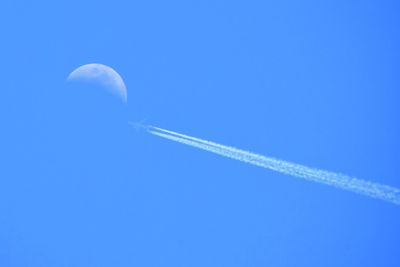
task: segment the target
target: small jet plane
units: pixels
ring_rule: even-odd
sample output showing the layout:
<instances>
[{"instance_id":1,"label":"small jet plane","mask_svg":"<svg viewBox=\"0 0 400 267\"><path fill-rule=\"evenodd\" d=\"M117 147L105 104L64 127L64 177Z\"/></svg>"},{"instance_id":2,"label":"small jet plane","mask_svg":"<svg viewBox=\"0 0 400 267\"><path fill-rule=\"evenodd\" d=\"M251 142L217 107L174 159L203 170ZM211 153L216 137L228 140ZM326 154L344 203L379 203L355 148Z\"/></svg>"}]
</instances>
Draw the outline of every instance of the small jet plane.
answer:
<instances>
[{"instance_id":1,"label":"small jet plane","mask_svg":"<svg viewBox=\"0 0 400 267\"><path fill-rule=\"evenodd\" d=\"M133 122L129 121L128 124L135 128L137 131L141 130L145 129L143 130L148 130L149 128L150 127L144 124L145 119L137 122Z\"/></svg>"}]
</instances>

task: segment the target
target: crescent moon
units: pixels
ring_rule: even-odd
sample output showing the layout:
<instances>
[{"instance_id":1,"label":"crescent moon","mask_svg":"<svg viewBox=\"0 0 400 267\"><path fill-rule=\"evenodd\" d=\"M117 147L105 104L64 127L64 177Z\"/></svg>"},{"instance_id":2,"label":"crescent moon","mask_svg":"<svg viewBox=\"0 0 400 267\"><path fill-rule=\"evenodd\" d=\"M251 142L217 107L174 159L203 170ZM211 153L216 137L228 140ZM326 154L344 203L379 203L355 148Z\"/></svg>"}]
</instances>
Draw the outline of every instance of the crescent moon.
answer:
<instances>
[{"instance_id":1,"label":"crescent moon","mask_svg":"<svg viewBox=\"0 0 400 267\"><path fill-rule=\"evenodd\" d=\"M108 66L101 64L94 63L83 65L77 68L70 73L66 81L82 81L86 82L100 85L116 95L121 98L124 103L128 102L127 101L127 90L124 82L121 76L112 68Z\"/></svg>"}]
</instances>

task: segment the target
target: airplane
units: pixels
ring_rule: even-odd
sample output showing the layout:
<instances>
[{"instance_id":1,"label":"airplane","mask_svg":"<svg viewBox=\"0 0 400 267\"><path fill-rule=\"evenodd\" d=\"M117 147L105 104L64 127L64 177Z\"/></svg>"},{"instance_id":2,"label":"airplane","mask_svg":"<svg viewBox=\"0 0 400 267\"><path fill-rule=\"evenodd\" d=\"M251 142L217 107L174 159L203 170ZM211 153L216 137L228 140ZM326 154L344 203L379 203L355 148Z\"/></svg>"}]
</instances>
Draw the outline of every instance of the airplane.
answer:
<instances>
[{"instance_id":1,"label":"airplane","mask_svg":"<svg viewBox=\"0 0 400 267\"><path fill-rule=\"evenodd\" d=\"M147 131L150 127L150 126L144 124L144 121L147 119L143 119L143 120L137 122L133 122L129 121L128 124L135 128L137 131L142 130L143 130L143 129Z\"/></svg>"}]
</instances>

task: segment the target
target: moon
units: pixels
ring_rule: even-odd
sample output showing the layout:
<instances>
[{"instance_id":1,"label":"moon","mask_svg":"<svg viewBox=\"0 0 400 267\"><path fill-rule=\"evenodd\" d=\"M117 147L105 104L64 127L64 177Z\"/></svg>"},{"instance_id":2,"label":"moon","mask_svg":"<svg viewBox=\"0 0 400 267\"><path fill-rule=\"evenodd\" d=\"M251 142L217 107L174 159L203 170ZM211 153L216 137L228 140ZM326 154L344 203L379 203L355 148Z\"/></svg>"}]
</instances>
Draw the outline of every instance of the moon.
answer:
<instances>
[{"instance_id":1,"label":"moon","mask_svg":"<svg viewBox=\"0 0 400 267\"><path fill-rule=\"evenodd\" d=\"M102 64L94 63L82 65L71 72L68 77L66 81L81 81L99 85L103 87L117 96L125 103L127 102L127 90L124 82L121 76L112 68L108 66Z\"/></svg>"}]
</instances>

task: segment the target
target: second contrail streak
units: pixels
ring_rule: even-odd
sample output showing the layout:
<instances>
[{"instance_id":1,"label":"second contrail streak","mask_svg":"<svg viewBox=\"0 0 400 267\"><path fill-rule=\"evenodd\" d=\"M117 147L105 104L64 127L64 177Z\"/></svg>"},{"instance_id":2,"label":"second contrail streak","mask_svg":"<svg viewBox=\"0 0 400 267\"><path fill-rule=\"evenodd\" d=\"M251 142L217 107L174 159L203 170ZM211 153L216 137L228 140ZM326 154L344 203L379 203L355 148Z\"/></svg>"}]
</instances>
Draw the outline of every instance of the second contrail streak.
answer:
<instances>
[{"instance_id":1,"label":"second contrail streak","mask_svg":"<svg viewBox=\"0 0 400 267\"><path fill-rule=\"evenodd\" d=\"M152 134L160 137L188 145L230 158L275 171L289 175L302 178L308 180L325 184L364 195L400 205L400 190L394 187L368 181L338 173L313 168L253 153L236 148L197 138L175 132L152 126L146 126L147 131Z\"/></svg>"}]
</instances>

